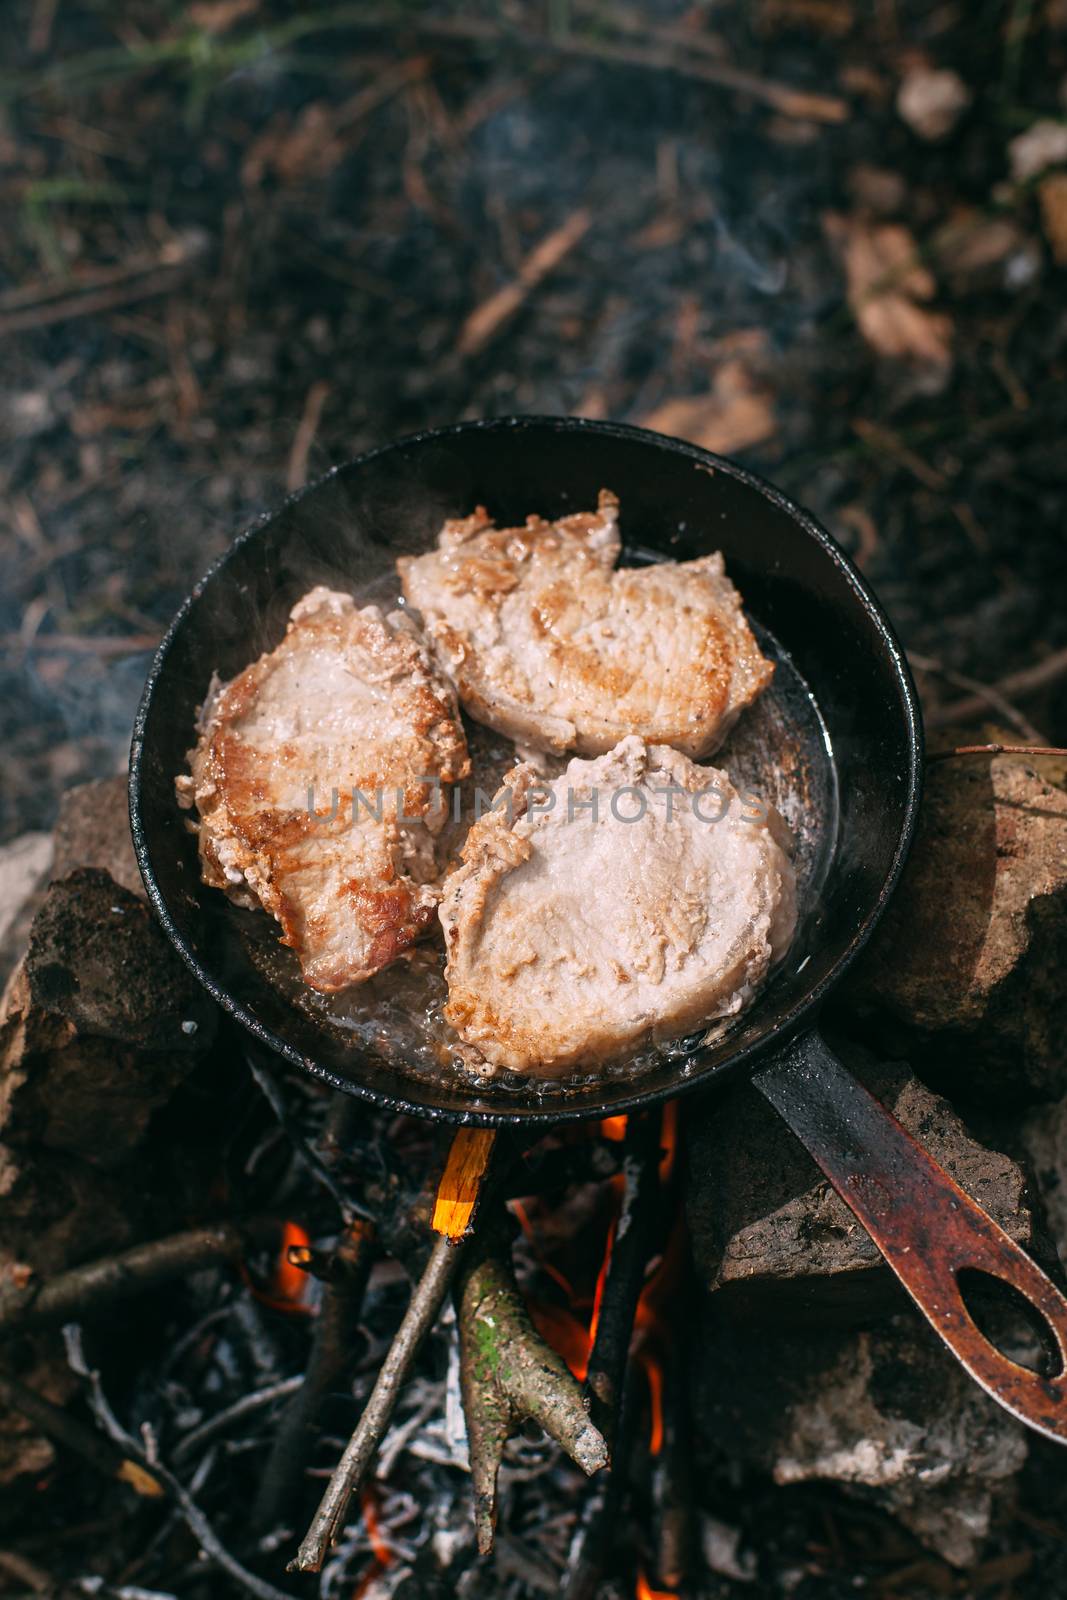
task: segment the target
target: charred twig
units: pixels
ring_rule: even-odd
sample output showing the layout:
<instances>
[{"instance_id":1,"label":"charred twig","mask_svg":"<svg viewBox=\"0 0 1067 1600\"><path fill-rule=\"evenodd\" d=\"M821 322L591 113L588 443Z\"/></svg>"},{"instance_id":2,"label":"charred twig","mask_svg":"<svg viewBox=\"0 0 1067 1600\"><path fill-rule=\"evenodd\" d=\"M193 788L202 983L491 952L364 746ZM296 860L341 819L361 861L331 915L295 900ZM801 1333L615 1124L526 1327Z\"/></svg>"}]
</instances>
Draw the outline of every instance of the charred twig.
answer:
<instances>
[{"instance_id":1,"label":"charred twig","mask_svg":"<svg viewBox=\"0 0 1067 1600\"><path fill-rule=\"evenodd\" d=\"M246 1057L249 1070L290 1142L300 1162L331 1195L336 1203L343 1219L348 1224L356 1215L366 1220L373 1220L365 1209L357 1204L343 1189L325 1163L304 1137L289 1114L283 1094L272 1072L262 1060L248 1050Z\"/></svg>"},{"instance_id":2,"label":"charred twig","mask_svg":"<svg viewBox=\"0 0 1067 1600\"><path fill-rule=\"evenodd\" d=\"M38 1287L5 1290L0 1297L0 1335L59 1323L89 1314L99 1308L211 1265L241 1260L254 1239L278 1232L278 1224L267 1219L259 1219L242 1225L223 1223L201 1227L145 1244L65 1272Z\"/></svg>"},{"instance_id":3,"label":"charred twig","mask_svg":"<svg viewBox=\"0 0 1067 1600\"><path fill-rule=\"evenodd\" d=\"M62 1408L54 1404L14 1378L0 1375L0 1403L20 1413L45 1435L73 1452L105 1476L118 1479L132 1486L139 1494L153 1496L163 1492L158 1483L138 1462L119 1450L96 1430L86 1426Z\"/></svg>"},{"instance_id":4,"label":"charred twig","mask_svg":"<svg viewBox=\"0 0 1067 1600\"><path fill-rule=\"evenodd\" d=\"M465 1262L458 1304L462 1393L468 1433L478 1549L483 1555L492 1551L497 1507L497 1477L505 1445L520 1423L528 1419L538 1422L588 1476L606 1465L609 1453L604 1439L590 1420L588 1403L563 1359L543 1341L535 1330L514 1279L503 1214L496 1215L480 1236L476 1253Z\"/></svg>"},{"instance_id":5,"label":"charred twig","mask_svg":"<svg viewBox=\"0 0 1067 1600\"><path fill-rule=\"evenodd\" d=\"M691 1445L690 1419L691 1409L688 1388L689 1358L687 1332L689 1322L683 1300L682 1313L674 1327L669 1359L662 1364L662 1431L654 1461L653 1492L657 1515L656 1546L656 1578L665 1590L674 1591L684 1588L691 1573L694 1543Z\"/></svg>"},{"instance_id":6,"label":"charred twig","mask_svg":"<svg viewBox=\"0 0 1067 1600\"><path fill-rule=\"evenodd\" d=\"M352 1495L361 1484L394 1409L402 1387L422 1340L433 1324L459 1264L464 1247L438 1235L425 1270L414 1290L403 1320L376 1381L360 1421L335 1470L296 1557L287 1570L317 1571L342 1524Z\"/></svg>"},{"instance_id":7,"label":"charred twig","mask_svg":"<svg viewBox=\"0 0 1067 1600\"><path fill-rule=\"evenodd\" d=\"M183 1435L174 1448L173 1459L176 1465L191 1456L195 1451L208 1443L232 1424L281 1399L288 1398L300 1388L304 1381L302 1374L265 1386L246 1395Z\"/></svg>"},{"instance_id":8,"label":"charred twig","mask_svg":"<svg viewBox=\"0 0 1067 1600\"><path fill-rule=\"evenodd\" d=\"M484 301L467 316L457 340L456 353L461 359L473 355L485 347L521 307L545 277L557 267L581 240L592 224L592 214L584 208L576 211L561 225L542 238L524 259L515 278Z\"/></svg>"},{"instance_id":9,"label":"charred twig","mask_svg":"<svg viewBox=\"0 0 1067 1600\"><path fill-rule=\"evenodd\" d=\"M142 1429L145 1443L141 1444L119 1423L104 1393L98 1371L89 1367L84 1355L80 1328L72 1325L64 1329L68 1363L73 1371L87 1382L91 1407L104 1433L126 1454L167 1491L204 1555L208 1556L242 1588L259 1600L291 1600L290 1596L249 1571L224 1546L205 1515L176 1476L158 1460L154 1435L146 1424Z\"/></svg>"},{"instance_id":10,"label":"charred twig","mask_svg":"<svg viewBox=\"0 0 1067 1600\"><path fill-rule=\"evenodd\" d=\"M974 755L987 755L992 757L1003 754L1067 757L1067 748L1036 744L1032 745L1021 745L997 743L960 746L928 754L925 761L929 764L959 757Z\"/></svg>"},{"instance_id":11,"label":"charred twig","mask_svg":"<svg viewBox=\"0 0 1067 1600\"><path fill-rule=\"evenodd\" d=\"M312 1428L325 1396L342 1381L357 1352L357 1331L366 1285L374 1253L374 1233L369 1224L356 1219L346 1227L332 1255L322 1305L314 1326L311 1349L303 1384L290 1401L280 1421L264 1471L253 1511L253 1525L265 1531L285 1512L296 1485L304 1472Z\"/></svg>"},{"instance_id":12,"label":"charred twig","mask_svg":"<svg viewBox=\"0 0 1067 1600\"><path fill-rule=\"evenodd\" d=\"M654 1239L660 1211L659 1159L660 1139L660 1116L655 1113L629 1118L623 1166L625 1185L586 1378L591 1398L591 1414L596 1425L612 1445L633 1328L634 1317Z\"/></svg>"},{"instance_id":13,"label":"charred twig","mask_svg":"<svg viewBox=\"0 0 1067 1600\"><path fill-rule=\"evenodd\" d=\"M618 1519L633 1440L635 1412L635 1380L631 1368L625 1378L616 1423L612 1465L595 1480L591 1493L587 1497L568 1552L567 1566L560 1593L560 1600L594 1600L609 1553L618 1540Z\"/></svg>"}]
</instances>

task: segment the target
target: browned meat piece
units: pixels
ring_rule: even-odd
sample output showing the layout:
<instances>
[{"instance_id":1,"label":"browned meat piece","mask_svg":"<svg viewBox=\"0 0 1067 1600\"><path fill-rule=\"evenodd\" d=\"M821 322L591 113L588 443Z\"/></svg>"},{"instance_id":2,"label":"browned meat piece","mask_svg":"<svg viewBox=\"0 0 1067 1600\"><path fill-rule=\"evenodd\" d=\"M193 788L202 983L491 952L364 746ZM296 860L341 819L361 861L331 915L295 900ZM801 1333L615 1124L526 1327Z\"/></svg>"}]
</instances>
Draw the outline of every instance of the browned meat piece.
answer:
<instances>
[{"instance_id":1,"label":"browned meat piece","mask_svg":"<svg viewBox=\"0 0 1067 1600\"><path fill-rule=\"evenodd\" d=\"M508 776L514 811L510 821L503 805L474 823L463 851L463 865L446 877L439 913L445 933L449 998L445 1015L466 1045L492 1066L543 1077L596 1066L646 1042L666 1040L741 1011L791 940L796 920L794 877L785 826L772 809L736 792L724 772L700 767L672 749L629 737L599 760L572 760L563 775L547 784L523 764Z\"/></svg>"},{"instance_id":2,"label":"browned meat piece","mask_svg":"<svg viewBox=\"0 0 1067 1600\"><path fill-rule=\"evenodd\" d=\"M359 610L350 596L317 587L294 606L284 641L225 685L213 687L201 713L199 743L190 754L191 776L178 779L179 799L198 810L203 879L245 905L260 905L278 920L310 986L329 993L363 981L396 959L435 921L435 839L448 813L443 786L465 776L469 762L453 693L438 674L408 618L369 606ZM311 786L316 816L308 809Z\"/></svg>"},{"instance_id":3,"label":"browned meat piece","mask_svg":"<svg viewBox=\"0 0 1067 1600\"><path fill-rule=\"evenodd\" d=\"M473 717L530 748L600 754L629 733L669 745L695 758L715 750L741 711L759 695L774 671L760 652L742 612L741 601L717 553L688 562L614 569L619 550L616 497L602 490L597 512L570 516L553 523L531 516L523 528L497 529L482 508L465 520L445 522L435 552L398 561L405 597L421 614L442 665L454 680L463 706Z\"/></svg>"}]
</instances>

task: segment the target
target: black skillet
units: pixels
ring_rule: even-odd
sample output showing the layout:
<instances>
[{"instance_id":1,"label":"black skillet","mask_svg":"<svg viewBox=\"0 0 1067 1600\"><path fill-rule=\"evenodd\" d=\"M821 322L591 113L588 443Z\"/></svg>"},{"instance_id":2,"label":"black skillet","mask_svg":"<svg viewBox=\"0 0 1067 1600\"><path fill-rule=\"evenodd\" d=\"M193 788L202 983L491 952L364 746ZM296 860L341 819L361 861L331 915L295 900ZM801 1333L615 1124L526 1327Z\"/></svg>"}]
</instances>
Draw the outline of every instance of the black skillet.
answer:
<instances>
[{"instance_id":1,"label":"black skillet","mask_svg":"<svg viewBox=\"0 0 1067 1600\"><path fill-rule=\"evenodd\" d=\"M979 1384L1027 1424L1067 1443L1067 1301L1031 1261L834 1058L815 1030L819 1006L869 938L898 880L914 831L921 790L923 751L919 706L903 655L875 598L836 544L808 515L754 475L693 446L628 427L572 419L510 418L428 432L363 456L301 491L246 531L193 589L154 658L137 718L131 754L130 802L135 847L150 899L176 948L217 1001L272 1050L338 1088L380 1105L461 1125L534 1125L621 1114L747 1070L869 1232L918 1306ZM742 721L720 759L783 804L798 841L801 918L795 945L762 997L721 1039L693 1041L633 1074L568 1084L496 1083L428 1069L361 1032L310 1005L292 973L263 956L262 918L239 912L199 884L195 845L173 796L211 672L227 678L280 639L290 605L315 581L390 603L396 598L395 557L429 547L443 519L485 504L501 524L588 508L603 485L620 495L626 560L687 559L719 548L778 671L764 704ZM1041 1376L1011 1361L986 1340L966 1309L957 1278L965 1269L987 1273L1021 1291L1051 1327L1058 1358L1056 1377ZM357 990L356 1007L373 1004Z\"/></svg>"}]
</instances>

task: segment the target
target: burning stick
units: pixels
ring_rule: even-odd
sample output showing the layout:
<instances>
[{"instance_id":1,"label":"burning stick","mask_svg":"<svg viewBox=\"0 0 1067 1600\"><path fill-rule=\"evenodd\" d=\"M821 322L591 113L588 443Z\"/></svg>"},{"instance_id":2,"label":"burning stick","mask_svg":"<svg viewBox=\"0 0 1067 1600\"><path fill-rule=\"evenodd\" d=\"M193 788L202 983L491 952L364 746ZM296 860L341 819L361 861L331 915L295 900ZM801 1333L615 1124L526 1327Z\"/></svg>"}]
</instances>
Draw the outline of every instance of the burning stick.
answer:
<instances>
[{"instance_id":1,"label":"burning stick","mask_svg":"<svg viewBox=\"0 0 1067 1600\"><path fill-rule=\"evenodd\" d=\"M606 1441L589 1419L587 1402L565 1362L536 1333L513 1276L501 1213L482 1234L476 1260L465 1263L459 1308L462 1395L468 1430L478 1549L484 1555L492 1551L497 1507L496 1484L504 1447L522 1420L538 1421L588 1476L608 1464Z\"/></svg>"},{"instance_id":2,"label":"burning stick","mask_svg":"<svg viewBox=\"0 0 1067 1600\"><path fill-rule=\"evenodd\" d=\"M561 1600L593 1600L600 1588L600 1582L610 1550L618 1540L618 1514L621 1508L626 1471L634 1442L635 1382L632 1368L626 1376L616 1419L616 1432L613 1446L614 1464L598 1480L584 1507L569 1550L566 1572L561 1587Z\"/></svg>"},{"instance_id":3,"label":"burning stick","mask_svg":"<svg viewBox=\"0 0 1067 1600\"><path fill-rule=\"evenodd\" d=\"M611 1445L617 1421L635 1315L661 1209L659 1169L660 1117L655 1113L641 1117L630 1117L627 1131L624 1164L625 1186L597 1319L595 1339L589 1361L586 1380L592 1403L590 1414Z\"/></svg>"},{"instance_id":4,"label":"burning stick","mask_svg":"<svg viewBox=\"0 0 1067 1600\"><path fill-rule=\"evenodd\" d=\"M675 1331L670 1361L664 1364L662 1375L662 1426L660 1439L653 1438L651 1449L654 1457L653 1494L658 1520L656 1576L664 1591L677 1591L684 1587L691 1571L694 1541L690 1435L691 1405L688 1390L689 1359L686 1335L689 1319L683 1312Z\"/></svg>"},{"instance_id":5,"label":"burning stick","mask_svg":"<svg viewBox=\"0 0 1067 1600\"><path fill-rule=\"evenodd\" d=\"M253 1525L266 1531L283 1514L305 1466L312 1427L324 1397L341 1382L354 1359L358 1324L374 1250L374 1229L357 1218L346 1227L326 1264L326 1286L322 1306L316 1321L304 1382L284 1411L265 1467L253 1513Z\"/></svg>"},{"instance_id":6,"label":"burning stick","mask_svg":"<svg viewBox=\"0 0 1067 1600\"><path fill-rule=\"evenodd\" d=\"M460 1130L453 1141L438 1193L433 1223L439 1234L355 1431L335 1469L295 1560L289 1564L289 1571L319 1571L327 1550L342 1527L351 1497L361 1485L382 1438L421 1343L432 1326L461 1260L464 1241L488 1168L495 1136L482 1130Z\"/></svg>"}]
</instances>

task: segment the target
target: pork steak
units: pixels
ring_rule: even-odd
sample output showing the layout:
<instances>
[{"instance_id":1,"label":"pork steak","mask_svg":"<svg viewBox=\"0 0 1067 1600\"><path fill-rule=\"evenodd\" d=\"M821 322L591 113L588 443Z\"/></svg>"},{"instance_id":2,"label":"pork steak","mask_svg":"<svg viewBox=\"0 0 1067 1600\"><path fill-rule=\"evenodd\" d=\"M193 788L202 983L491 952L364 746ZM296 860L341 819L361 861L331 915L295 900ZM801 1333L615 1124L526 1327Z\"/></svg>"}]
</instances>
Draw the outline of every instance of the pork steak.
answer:
<instances>
[{"instance_id":1,"label":"pork steak","mask_svg":"<svg viewBox=\"0 0 1067 1600\"><path fill-rule=\"evenodd\" d=\"M435 840L448 815L444 787L468 772L466 743L452 689L438 672L409 618L371 606L358 609L351 596L319 587L296 603L283 641L225 685L213 685L200 715L198 744L190 754L191 775L178 779L179 802L197 810L203 879L244 905L261 906L277 919L310 987L332 993L364 980L399 957L434 923L437 902Z\"/></svg>"},{"instance_id":2,"label":"pork steak","mask_svg":"<svg viewBox=\"0 0 1067 1600\"><path fill-rule=\"evenodd\" d=\"M578 513L551 523L532 515L524 527L498 529L483 508L468 518L445 522L435 551L397 561L406 600L420 612L439 661L455 683L465 711L529 749L601 754L629 733L673 747L695 758L710 754L770 679L773 669L756 644L718 552L688 562L619 569L618 501L605 489L595 513Z\"/></svg>"},{"instance_id":3,"label":"pork steak","mask_svg":"<svg viewBox=\"0 0 1067 1600\"><path fill-rule=\"evenodd\" d=\"M598 1066L649 1042L660 1042L737 1013L750 1001L772 964L788 948L796 923L796 897L787 830L775 811L749 794L739 795L724 772L698 766L680 753L630 736L597 760L572 759L563 775L547 784L529 765L515 767L492 809L472 825L459 866L446 878L439 910L447 952L448 1003L444 1014L463 1042L491 1067L547 1078Z\"/></svg>"}]
</instances>

